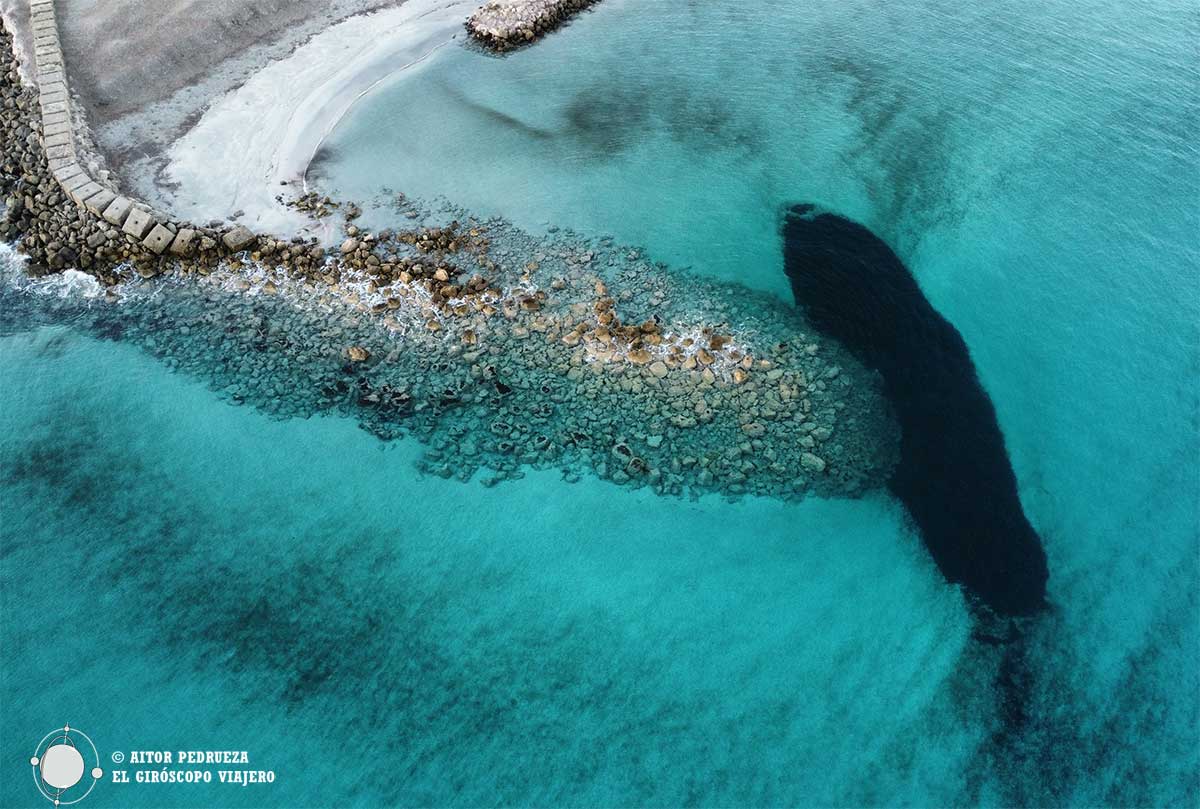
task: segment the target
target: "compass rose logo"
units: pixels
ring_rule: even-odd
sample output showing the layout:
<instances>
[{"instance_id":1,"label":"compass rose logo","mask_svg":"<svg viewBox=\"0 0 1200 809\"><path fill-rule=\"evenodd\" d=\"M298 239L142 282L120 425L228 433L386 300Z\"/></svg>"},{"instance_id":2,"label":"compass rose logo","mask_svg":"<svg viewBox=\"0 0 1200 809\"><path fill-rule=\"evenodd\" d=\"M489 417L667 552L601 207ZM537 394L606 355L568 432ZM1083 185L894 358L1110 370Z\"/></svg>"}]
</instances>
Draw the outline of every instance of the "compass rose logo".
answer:
<instances>
[{"instance_id":1,"label":"compass rose logo","mask_svg":"<svg viewBox=\"0 0 1200 809\"><path fill-rule=\"evenodd\" d=\"M30 760L34 781L40 793L56 806L68 806L82 801L104 775L95 746L87 735L77 729L66 725L50 732L42 739ZM90 779L84 776L90 762Z\"/></svg>"}]
</instances>

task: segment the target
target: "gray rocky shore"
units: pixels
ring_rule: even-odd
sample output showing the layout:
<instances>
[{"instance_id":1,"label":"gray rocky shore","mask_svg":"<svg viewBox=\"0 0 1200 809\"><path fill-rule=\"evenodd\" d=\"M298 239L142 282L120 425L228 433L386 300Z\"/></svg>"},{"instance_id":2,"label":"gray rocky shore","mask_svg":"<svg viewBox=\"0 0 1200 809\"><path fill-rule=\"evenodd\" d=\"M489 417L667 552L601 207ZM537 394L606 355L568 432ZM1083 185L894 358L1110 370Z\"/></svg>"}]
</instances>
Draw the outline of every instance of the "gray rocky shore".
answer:
<instances>
[{"instance_id":1,"label":"gray rocky shore","mask_svg":"<svg viewBox=\"0 0 1200 809\"><path fill-rule=\"evenodd\" d=\"M344 242L329 250L312 240L284 239L157 218L161 240L106 220L103 210L76 204L55 180L47 154L36 93L21 84L8 33L3 34L0 127L5 142L0 181L6 211L0 234L29 257L28 276L4 280L0 320L4 332L34 323L66 323L97 336L133 342L174 367L205 380L223 396L285 418L331 412L352 417L383 439L414 435L428 446L423 464L431 473L468 479L482 469L489 483L520 476L522 467L559 468L567 479L587 474L665 494L712 492L798 498L810 493L849 496L882 485L896 460L896 432L876 379L839 347L814 338L796 310L764 294L670 272L633 248L565 233L538 239L501 221L477 221L464 211L430 211L413 201L395 201L397 229L369 232L357 225L358 208L311 193L291 203L311 216L343 219ZM91 295L61 294L90 277Z\"/></svg>"}]
</instances>

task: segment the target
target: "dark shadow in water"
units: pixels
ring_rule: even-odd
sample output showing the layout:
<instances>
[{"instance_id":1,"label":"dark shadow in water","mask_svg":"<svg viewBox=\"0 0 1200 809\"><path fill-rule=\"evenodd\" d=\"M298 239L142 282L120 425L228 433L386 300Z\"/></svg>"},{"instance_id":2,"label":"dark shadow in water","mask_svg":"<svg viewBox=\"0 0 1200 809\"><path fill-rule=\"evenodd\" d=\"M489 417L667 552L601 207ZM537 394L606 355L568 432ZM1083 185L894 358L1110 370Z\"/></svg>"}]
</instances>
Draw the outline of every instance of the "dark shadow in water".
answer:
<instances>
[{"instance_id":1,"label":"dark shadow in water","mask_svg":"<svg viewBox=\"0 0 1200 809\"><path fill-rule=\"evenodd\" d=\"M935 563L948 581L963 585L978 622L975 639L1000 648L995 682L1001 728L992 738L997 750L1012 752L1027 724L1032 678L1025 622L1012 619L1042 613L1046 606L1047 563L1041 541L1024 514L1006 447L991 401L980 383L966 344L956 329L932 307L907 269L891 249L864 226L805 204L789 208L783 226L785 266L797 304L804 309L815 328L849 348L865 365L878 371L901 428L901 457L888 486L905 505Z\"/></svg>"},{"instance_id":2,"label":"dark shadow in water","mask_svg":"<svg viewBox=\"0 0 1200 809\"><path fill-rule=\"evenodd\" d=\"M439 91L473 112L487 119L502 128L513 130L532 140L551 140L554 136L553 132L531 125L497 108L473 100L456 87L445 81L437 81L436 85Z\"/></svg>"},{"instance_id":3,"label":"dark shadow in water","mask_svg":"<svg viewBox=\"0 0 1200 809\"><path fill-rule=\"evenodd\" d=\"M889 486L905 505L937 566L948 581L961 584L971 597L1002 616L1030 615L1044 609L1048 571L1041 540L1023 513L1012 468L991 401L979 381L967 348L958 331L928 303L913 277L892 250L865 227L839 216L819 212L811 205L796 205L788 210L783 227L785 266L796 301L819 331L847 346L864 364L879 371L901 427L901 458Z\"/></svg>"}]
</instances>

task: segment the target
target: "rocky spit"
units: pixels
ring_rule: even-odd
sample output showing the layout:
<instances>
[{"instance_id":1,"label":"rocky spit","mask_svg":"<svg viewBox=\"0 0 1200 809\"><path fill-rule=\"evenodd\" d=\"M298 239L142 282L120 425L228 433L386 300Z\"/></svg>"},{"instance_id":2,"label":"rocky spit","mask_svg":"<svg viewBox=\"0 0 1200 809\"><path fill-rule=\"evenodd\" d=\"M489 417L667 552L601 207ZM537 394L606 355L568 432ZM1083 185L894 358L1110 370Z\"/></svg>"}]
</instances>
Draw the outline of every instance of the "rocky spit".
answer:
<instances>
[{"instance_id":1,"label":"rocky spit","mask_svg":"<svg viewBox=\"0 0 1200 809\"><path fill-rule=\"evenodd\" d=\"M483 5L470 16L466 24L469 33L478 41L493 50L501 52L530 43L559 26L576 13L598 2L598 0L492 0Z\"/></svg>"},{"instance_id":2,"label":"rocky spit","mask_svg":"<svg viewBox=\"0 0 1200 809\"><path fill-rule=\"evenodd\" d=\"M34 92L20 85L5 33L0 128L4 145L0 182L6 208L0 234L28 257L28 265L0 283L0 333L39 324L65 324L98 337L132 342L179 371L204 380L223 397L286 419L328 413L349 416L383 440L412 435L427 447L422 464L431 474L493 483L521 476L523 467L558 468L568 480L587 474L669 495L709 492L800 498L809 493L850 497L883 484L897 459L897 432L876 379L839 347L816 338L795 309L763 293L672 272L627 246L564 232L537 238L499 220L480 221L453 209L430 210L402 198L392 201L397 229L372 232L358 226L359 208L311 193L289 203L313 217L341 217L344 240L328 248L310 240L252 235L231 245L228 232L196 227L196 249L187 254L157 253L66 199L52 179L44 155Z\"/></svg>"}]
</instances>

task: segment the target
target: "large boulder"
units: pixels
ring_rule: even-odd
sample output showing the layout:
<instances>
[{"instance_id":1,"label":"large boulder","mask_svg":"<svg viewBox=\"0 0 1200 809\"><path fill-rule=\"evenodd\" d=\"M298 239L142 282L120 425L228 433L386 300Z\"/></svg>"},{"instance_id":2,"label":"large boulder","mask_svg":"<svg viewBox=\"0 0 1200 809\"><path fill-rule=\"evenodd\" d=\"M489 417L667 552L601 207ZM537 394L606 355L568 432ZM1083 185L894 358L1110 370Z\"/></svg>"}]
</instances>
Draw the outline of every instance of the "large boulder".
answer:
<instances>
[{"instance_id":1,"label":"large boulder","mask_svg":"<svg viewBox=\"0 0 1200 809\"><path fill-rule=\"evenodd\" d=\"M246 249L251 246L256 239L255 234L244 226L240 225L227 232L223 237L223 241L226 247L233 252L238 252Z\"/></svg>"}]
</instances>

